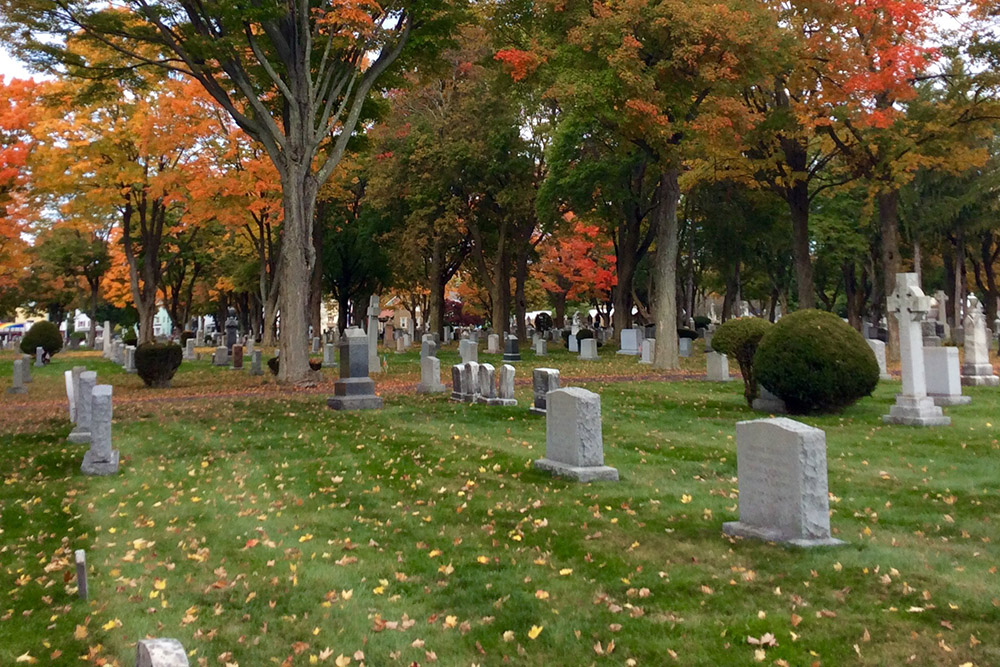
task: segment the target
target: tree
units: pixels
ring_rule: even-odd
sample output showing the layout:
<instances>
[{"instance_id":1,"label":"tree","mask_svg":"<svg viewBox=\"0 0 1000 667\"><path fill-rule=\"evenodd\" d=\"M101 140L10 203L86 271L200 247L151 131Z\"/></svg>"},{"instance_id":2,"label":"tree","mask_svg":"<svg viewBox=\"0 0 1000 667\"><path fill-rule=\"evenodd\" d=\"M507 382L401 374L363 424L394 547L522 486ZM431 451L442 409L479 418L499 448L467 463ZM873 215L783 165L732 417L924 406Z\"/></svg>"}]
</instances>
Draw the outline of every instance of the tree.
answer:
<instances>
[{"instance_id":1,"label":"tree","mask_svg":"<svg viewBox=\"0 0 1000 667\"><path fill-rule=\"evenodd\" d=\"M26 181L25 164L34 145L30 131L35 121L35 114L31 111L37 100L37 91L34 82L14 79L6 80L0 77L0 316L13 312L20 299L20 289L28 262L28 247L22 235L26 230L23 218L18 214Z\"/></svg>"}]
</instances>

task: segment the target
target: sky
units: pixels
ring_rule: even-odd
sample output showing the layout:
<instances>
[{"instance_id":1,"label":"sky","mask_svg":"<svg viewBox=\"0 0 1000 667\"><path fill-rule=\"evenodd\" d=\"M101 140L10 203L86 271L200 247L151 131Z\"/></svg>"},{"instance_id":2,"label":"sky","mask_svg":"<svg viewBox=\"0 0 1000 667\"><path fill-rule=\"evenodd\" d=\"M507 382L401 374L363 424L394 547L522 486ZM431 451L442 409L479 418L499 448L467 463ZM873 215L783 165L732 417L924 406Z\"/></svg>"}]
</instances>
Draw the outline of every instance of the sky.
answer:
<instances>
[{"instance_id":1,"label":"sky","mask_svg":"<svg viewBox=\"0 0 1000 667\"><path fill-rule=\"evenodd\" d=\"M0 47L0 75L6 79L13 78L26 78L35 76L30 73L23 63L16 60L4 48Z\"/></svg>"}]
</instances>

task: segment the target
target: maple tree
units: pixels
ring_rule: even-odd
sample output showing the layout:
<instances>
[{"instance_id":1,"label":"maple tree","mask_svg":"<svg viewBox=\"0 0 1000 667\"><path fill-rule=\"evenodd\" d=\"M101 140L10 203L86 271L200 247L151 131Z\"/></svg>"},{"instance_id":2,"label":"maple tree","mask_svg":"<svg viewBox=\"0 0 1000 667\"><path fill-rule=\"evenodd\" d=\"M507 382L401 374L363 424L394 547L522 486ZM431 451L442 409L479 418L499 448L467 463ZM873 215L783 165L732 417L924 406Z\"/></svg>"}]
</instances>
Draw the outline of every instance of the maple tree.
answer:
<instances>
[{"instance_id":1,"label":"maple tree","mask_svg":"<svg viewBox=\"0 0 1000 667\"><path fill-rule=\"evenodd\" d=\"M555 324L560 327L563 321L567 302L578 301L598 305L609 302L612 291L617 284L614 249L612 241L602 234L599 226L568 215L569 220L542 245L539 254L539 261L534 268L536 277L545 291L552 296L555 306Z\"/></svg>"},{"instance_id":2,"label":"maple tree","mask_svg":"<svg viewBox=\"0 0 1000 667\"><path fill-rule=\"evenodd\" d=\"M0 78L0 315L12 312L20 297L19 285L25 276L24 271L28 262L28 245L22 236L26 231L25 222L20 214L15 212L23 201L22 192L26 184L25 164L34 145L30 130L35 123L32 108L37 101L38 91L33 81Z\"/></svg>"}]
</instances>

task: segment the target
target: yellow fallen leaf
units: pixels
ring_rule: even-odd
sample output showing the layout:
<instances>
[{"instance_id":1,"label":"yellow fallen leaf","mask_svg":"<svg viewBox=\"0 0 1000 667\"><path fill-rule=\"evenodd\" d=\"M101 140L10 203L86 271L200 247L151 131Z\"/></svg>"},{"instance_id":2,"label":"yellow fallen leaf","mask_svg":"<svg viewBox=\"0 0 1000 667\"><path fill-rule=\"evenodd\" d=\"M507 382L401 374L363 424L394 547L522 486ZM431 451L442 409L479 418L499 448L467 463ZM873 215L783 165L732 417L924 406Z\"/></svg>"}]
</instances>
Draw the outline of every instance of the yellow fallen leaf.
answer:
<instances>
[{"instance_id":1,"label":"yellow fallen leaf","mask_svg":"<svg viewBox=\"0 0 1000 667\"><path fill-rule=\"evenodd\" d=\"M76 625L74 632L74 639L81 640L85 639L88 635L88 631L86 626L80 625Z\"/></svg>"},{"instance_id":2,"label":"yellow fallen leaf","mask_svg":"<svg viewBox=\"0 0 1000 667\"><path fill-rule=\"evenodd\" d=\"M567 576L571 574L572 574L573 570L570 568L564 568L559 571L560 576Z\"/></svg>"},{"instance_id":3,"label":"yellow fallen leaf","mask_svg":"<svg viewBox=\"0 0 1000 667\"><path fill-rule=\"evenodd\" d=\"M168 582L164 579L155 578L154 581L154 588L161 591L165 589Z\"/></svg>"},{"instance_id":4,"label":"yellow fallen leaf","mask_svg":"<svg viewBox=\"0 0 1000 667\"><path fill-rule=\"evenodd\" d=\"M116 627L121 627L121 623L119 619L115 618L117 619L110 620L102 626L102 630L108 631Z\"/></svg>"},{"instance_id":5,"label":"yellow fallen leaf","mask_svg":"<svg viewBox=\"0 0 1000 667\"><path fill-rule=\"evenodd\" d=\"M454 628L457 624L457 617L453 615L450 615L445 618L444 626L448 628Z\"/></svg>"},{"instance_id":6,"label":"yellow fallen leaf","mask_svg":"<svg viewBox=\"0 0 1000 667\"><path fill-rule=\"evenodd\" d=\"M543 630L543 626L533 625L528 633L528 637L533 640L539 636Z\"/></svg>"},{"instance_id":7,"label":"yellow fallen leaf","mask_svg":"<svg viewBox=\"0 0 1000 667\"><path fill-rule=\"evenodd\" d=\"M16 663L24 663L33 664L37 663L37 659L31 656L27 653L21 655L16 658Z\"/></svg>"},{"instance_id":8,"label":"yellow fallen leaf","mask_svg":"<svg viewBox=\"0 0 1000 667\"><path fill-rule=\"evenodd\" d=\"M505 642L510 642L514 640L515 636L513 632L509 630L503 633L502 637Z\"/></svg>"},{"instance_id":9,"label":"yellow fallen leaf","mask_svg":"<svg viewBox=\"0 0 1000 667\"><path fill-rule=\"evenodd\" d=\"M684 504L688 504L688 503L692 502L692 496L688 494L683 494L681 498L681 502Z\"/></svg>"},{"instance_id":10,"label":"yellow fallen leaf","mask_svg":"<svg viewBox=\"0 0 1000 667\"><path fill-rule=\"evenodd\" d=\"M335 663L337 667L345 667L350 664L351 658L347 656L341 654L335 659Z\"/></svg>"}]
</instances>

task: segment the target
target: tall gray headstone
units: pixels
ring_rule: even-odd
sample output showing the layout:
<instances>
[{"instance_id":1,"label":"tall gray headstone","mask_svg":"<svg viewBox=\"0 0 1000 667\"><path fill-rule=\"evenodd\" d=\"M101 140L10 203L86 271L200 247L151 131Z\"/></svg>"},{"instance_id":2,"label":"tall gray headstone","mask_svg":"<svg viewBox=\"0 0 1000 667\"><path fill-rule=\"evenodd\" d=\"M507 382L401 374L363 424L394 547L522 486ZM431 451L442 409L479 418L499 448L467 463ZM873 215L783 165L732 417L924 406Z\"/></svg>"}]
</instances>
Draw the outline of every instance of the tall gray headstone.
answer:
<instances>
[{"instance_id":1,"label":"tall gray headstone","mask_svg":"<svg viewBox=\"0 0 1000 667\"><path fill-rule=\"evenodd\" d=\"M586 338L579 341L580 349L579 359L587 361L595 361L599 359L597 343L596 338Z\"/></svg>"},{"instance_id":2,"label":"tall gray headstone","mask_svg":"<svg viewBox=\"0 0 1000 667\"><path fill-rule=\"evenodd\" d=\"M438 345L435 336L431 334L424 334L421 339L421 358L428 357L436 357L438 349Z\"/></svg>"},{"instance_id":3,"label":"tall gray headstone","mask_svg":"<svg viewBox=\"0 0 1000 667\"><path fill-rule=\"evenodd\" d=\"M91 442L92 402L92 395L97 379L97 373L93 371L85 371L80 374L79 389L77 396L77 419L75 427L68 437L71 443L82 444Z\"/></svg>"},{"instance_id":4,"label":"tall gray headstone","mask_svg":"<svg viewBox=\"0 0 1000 667\"><path fill-rule=\"evenodd\" d=\"M312 339L311 353L316 354L320 352L321 346L321 338L318 336L314 336Z\"/></svg>"},{"instance_id":5,"label":"tall gray headstone","mask_svg":"<svg viewBox=\"0 0 1000 667\"><path fill-rule=\"evenodd\" d=\"M644 338L641 343L641 353L639 363L646 365L651 365L654 363L655 355L655 338Z\"/></svg>"},{"instance_id":6,"label":"tall gray headstone","mask_svg":"<svg viewBox=\"0 0 1000 667\"><path fill-rule=\"evenodd\" d=\"M600 481L618 481L618 470L604 464L600 395L578 387L553 390L547 394L546 437L546 457L533 462L536 469L581 482Z\"/></svg>"},{"instance_id":7,"label":"tall gray headstone","mask_svg":"<svg viewBox=\"0 0 1000 667\"><path fill-rule=\"evenodd\" d=\"M682 337L679 341L679 353L680 357L689 358L692 352L692 340L686 337Z\"/></svg>"},{"instance_id":8,"label":"tall gray headstone","mask_svg":"<svg viewBox=\"0 0 1000 667\"><path fill-rule=\"evenodd\" d=\"M193 338L188 338L185 343L184 353L183 356L184 360L191 361L195 360L196 356L195 347L197 341Z\"/></svg>"},{"instance_id":9,"label":"tall gray headstone","mask_svg":"<svg viewBox=\"0 0 1000 667\"><path fill-rule=\"evenodd\" d=\"M44 359L45 357L45 352L44 348L40 346L36 346L35 353L35 361L34 363L35 367L44 367L45 363Z\"/></svg>"},{"instance_id":10,"label":"tall gray headstone","mask_svg":"<svg viewBox=\"0 0 1000 667\"><path fill-rule=\"evenodd\" d=\"M90 448L85 454L81 470L85 475L109 475L117 472L119 463L119 451L112 448L112 385L96 385L92 391L91 412L91 429Z\"/></svg>"},{"instance_id":11,"label":"tall gray headstone","mask_svg":"<svg viewBox=\"0 0 1000 667\"><path fill-rule=\"evenodd\" d=\"M421 381L418 385L417 392L422 394L437 393L442 393L446 391L446 386L440 382L440 360L434 356L421 356Z\"/></svg>"},{"instance_id":12,"label":"tall gray headstone","mask_svg":"<svg viewBox=\"0 0 1000 667\"><path fill-rule=\"evenodd\" d=\"M731 378L729 373L728 356L711 350L706 356L707 380L714 382L729 382Z\"/></svg>"},{"instance_id":13,"label":"tall gray headstone","mask_svg":"<svg viewBox=\"0 0 1000 667\"><path fill-rule=\"evenodd\" d=\"M259 376L263 374L262 367L262 351L258 349L252 352L251 357L251 368L250 375L255 376Z\"/></svg>"},{"instance_id":14,"label":"tall gray headstone","mask_svg":"<svg viewBox=\"0 0 1000 667\"><path fill-rule=\"evenodd\" d=\"M368 333L367 337L368 353L368 371L365 375L367 376L369 372L374 373L381 373L382 371L378 355L378 324L380 311L378 295L373 294L370 298L367 314Z\"/></svg>"},{"instance_id":15,"label":"tall gray headstone","mask_svg":"<svg viewBox=\"0 0 1000 667\"><path fill-rule=\"evenodd\" d=\"M535 341L534 345L534 349L536 356L542 357L547 356L547 342L544 338L538 337Z\"/></svg>"},{"instance_id":16,"label":"tall gray headstone","mask_svg":"<svg viewBox=\"0 0 1000 667\"><path fill-rule=\"evenodd\" d=\"M638 329L625 329L621 331L621 339L620 348L617 352L618 354L635 356L640 354L640 333Z\"/></svg>"},{"instance_id":17,"label":"tall gray headstone","mask_svg":"<svg viewBox=\"0 0 1000 667\"><path fill-rule=\"evenodd\" d=\"M154 639L142 639L137 642L137 648L136 667L190 667L187 655L181 643L177 639L161 638Z\"/></svg>"},{"instance_id":18,"label":"tall gray headstone","mask_svg":"<svg viewBox=\"0 0 1000 667\"><path fill-rule=\"evenodd\" d=\"M489 334L487 337L487 354L500 354L500 349L499 345L500 343L500 338L498 334Z\"/></svg>"},{"instance_id":19,"label":"tall gray headstone","mask_svg":"<svg viewBox=\"0 0 1000 667\"><path fill-rule=\"evenodd\" d=\"M65 386L67 396L69 419L72 424L75 420L75 401L73 370L68 370L64 372Z\"/></svg>"},{"instance_id":20,"label":"tall gray headstone","mask_svg":"<svg viewBox=\"0 0 1000 667\"><path fill-rule=\"evenodd\" d=\"M328 398L327 405L334 410L353 410L382 409L384 400L375 394L375 383L369 376L369 338L361 328L352 327L347 330L339 343L339 378L334 385L334 395Z\"/></svg>"},{"instance_id":21,"label":"tall gray headstone","mask_svg":"<svg viewBox=\"0 0 1000 667\"><path fill-rule=\"evenodd\" d=\"M879 368L880 375L880 379L885 380L890 380L892 379L887 370L886 353L885 342L875 339L866 339L867 343L872 350Z\"/></svg>"},{"instance_id":22,"label":"tall gray headstone","mask_svg":"<svg viewBox=\"0 0 1000 667\"><path fill-rule=\"evenodd\" d=\"M125 347L125 357L124 370L128 373L136 373L137 371L135 364L135 346L129 345Z\"/></svg>"},{"instance_id":23,"label":"tall gray headstone","mask_svg":"<svg viewBox=\"0 0 1000 667\"><path fill-rule=\"evenodd\" d=\"M112 331L110 321L105 320L102 334L103 342L102 340L103 353L103 357L107 359L111 359L112 345Z\"/></svg>"},{"instance_id":24,"label":"tall gray headstone","mask_svg":"<svg viewBox=\"0 0 1000 667\"><path fill-rule=\"evenodd\" d=\"M21 365L21 371L22 383L26 385L33 381L31 374L31 356L22 353L21 358L23 362Z\"/></svg>"},{"instance_id":25,"label":"tall gray headstone","mask_svg":"<svg viewBox=\"0 0 1000 667\"><path fill-rule=\"evenodd\" d=\"M489 402L496 399L496 392L495 369L493 365L488 363L483 363L478 365L477 374L477 393L474 399L475 403L492 404Z\"/></svg>"},{"instance_id":26,"label":"tall gray headstone","mask_svg":"<svg viewBox=\"0 0 1000 667\"><path fill-rule=\"evenodd\" d=\"M969 386L997 386L1000 382L1000 378L995 374L989 358L989 341L982 307L976 296L969 296L964 323L965 334L964 349L964 362L961 367L961 384Z\"/></svg>"},{"instance_id":27,"label":"tall gray headstone","mask_svg":"<svg viewBox=\"0 0 1000 667\"><path fill-rule=\"evenodd\" d=\"M21 367L27 363L22 359L16 359L13 363L12 386L7 389L7 394L26 394L27 390L24 383L24 374Z\"/></svg>"},{"instance_id":28,"label":"tall gray headstone","mask_svg":"<svg viewBox=\"0 0 1000 667\"><path fill-rule=\"evenodd\" d=\"M331 343L326 343L323 348L323 356L322 367L327 368L336 366L335 355L335 346Z\"/></svg>"},{"instance_id":29,"label":"tall gray headstone","mask_svg":"<svg viewBox=\"0 0 1000 667\"><path fill-rule=\"evenodd\" d=\"M740 521L723 523L723 532L732 535L788 543L803 547L838 545L844 542L832 537L830 529L825 435L823 431L783 417L739 422L737 426L737 461Z\"/></svg>"},{"instance_id":30,"label":"tall gray headstone","mask_svg":"<svg viewBox=\"0 0 1000 667\"><path fill-rule=\"evenodd\" d=\"M494 404L504 406L516 406L517 402L514 396L515 367L509 364L503 364L500 369L498 383L498 394Z\"/></svg>"},{"instance_id":31,"label":"tall gray headstone","mask_svg":"<svg viewBox=\"0 0 1000 667\"><path fill-rule=\"evenodd\" d=\"M473 362L478 362L478 344L474 341L470 339L464 339L459 341L459 351L462 363Z\"/></svg>"},{"instance_id":32,"label":"tall gray headstone","mask_svg":"<svg viewBox=\"0 0 1000 667\"><path fill-rule=\"evenodd\" d=\"M74 366L72 369L72 376L73 412L72 422L76 425L79 412L80 380L81 374L86 371L86 367L82 366Z\"/></svg>"}]
</instances>

